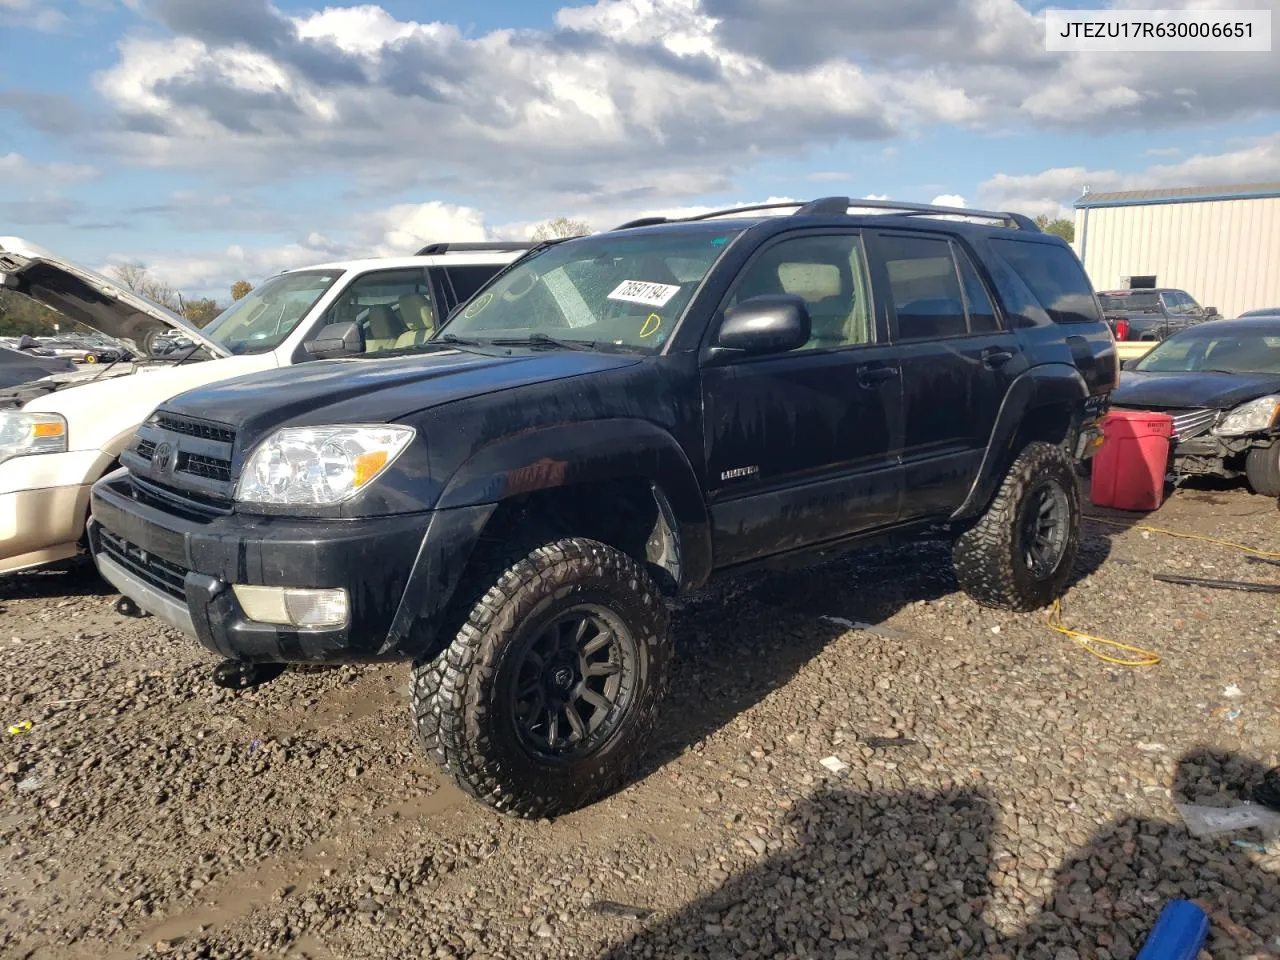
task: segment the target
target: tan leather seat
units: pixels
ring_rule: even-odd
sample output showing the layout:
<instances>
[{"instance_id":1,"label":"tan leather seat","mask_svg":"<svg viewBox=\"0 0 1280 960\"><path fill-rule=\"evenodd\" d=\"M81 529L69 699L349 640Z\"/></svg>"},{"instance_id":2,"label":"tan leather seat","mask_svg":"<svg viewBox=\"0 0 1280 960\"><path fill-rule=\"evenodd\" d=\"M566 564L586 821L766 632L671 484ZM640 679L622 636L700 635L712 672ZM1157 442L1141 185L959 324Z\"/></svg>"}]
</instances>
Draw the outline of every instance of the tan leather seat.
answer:
<instances>
[{"instance_id":1,"label":"tan leather seat","mask_svg":"<svg viewBox=\"0 0 1280 960\"><path fill-rule=\"evenodd\" d=\"M418 345L428 340L435 330L435 322L434 313L429 299L424 295L416 293L408 293L400 296L398 302L400 317L408 329L397 339L396 347L400 348Z\"/></svg>"},{"instance_id":2,"label":"tan leather seat","mask_svg":"<svg viewBox=\"0 0 1280 960\"><path fill-rule=\"evenodd\" d=\"M365 352L373 352L394 349L400 337L405 332L404 327L389 306L378 304L370 308L367 320L368 334L365 343Z\"/></svg>"}]
</instances>

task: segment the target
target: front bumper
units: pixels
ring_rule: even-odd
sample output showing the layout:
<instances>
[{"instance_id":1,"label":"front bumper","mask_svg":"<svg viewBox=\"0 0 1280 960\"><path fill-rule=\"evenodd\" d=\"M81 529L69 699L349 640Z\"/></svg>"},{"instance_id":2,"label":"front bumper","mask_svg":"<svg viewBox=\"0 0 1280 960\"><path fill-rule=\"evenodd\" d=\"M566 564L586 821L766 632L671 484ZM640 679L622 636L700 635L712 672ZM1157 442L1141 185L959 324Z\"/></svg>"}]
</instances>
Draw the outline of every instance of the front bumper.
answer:
<instances>
[{"instance_id":1,"label":"front bumper","mask_svg":"<svg viewBox=\"0 0 1280 960\"><path fill-rule=\"evenodd\" d=\"M123 469L104 478L93 489L89 540L101 575L144 610L198 640L206 648L224 657L251 662L344 662L401 658L400 653L384 648L430 520L431 513L352 520L312 520L227 514L212 516L164 510L140 497ZM347 589L351 602L347 626L307 630L249 620L230 588L233 584Z\"/></svg>"},{"instance_id":2,"label":"front bumper","mask_svg":"<svg viewBox=\"0 0 1280 960\"><path fill-rule=\"evenodd\" d=\"M45 454L14 458L0 463L0 573L8 573L69 558L77 554L88 514L91 483L110 462L110 457L100 451L78 451L69 453Z\"/></svg>"}]
</instances>

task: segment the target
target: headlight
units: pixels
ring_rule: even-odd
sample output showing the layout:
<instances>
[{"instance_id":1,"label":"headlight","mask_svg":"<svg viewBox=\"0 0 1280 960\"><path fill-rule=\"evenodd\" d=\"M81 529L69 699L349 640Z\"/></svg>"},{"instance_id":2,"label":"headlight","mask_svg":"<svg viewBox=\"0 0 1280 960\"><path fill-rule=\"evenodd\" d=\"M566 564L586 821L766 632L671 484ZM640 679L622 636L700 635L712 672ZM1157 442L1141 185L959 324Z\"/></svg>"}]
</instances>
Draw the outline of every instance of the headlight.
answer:
<instances>
[{"instance_id":1,"label":"headlight","mask_svg":"<svg viewBox=\"0 0 1280 960\"><path fill-rule=\"evenodd\" d=\"M1280 396L1269 395L1245 403L1232 410L1215 429L1216 434L1224 436L1238 436L1266 431L1274 425L1280 413Z\"/></svg>"},{"instance_id":2,"label":"headlight","mask_svg":"<svg viewBox=\"0 0 1280 960\"><path fill-rule=\"evenodd\" d=\"M236 499L242 502L283 505L331 505L351 498L389 467L414 437L415 431L411 427L395 425L367 425L363 426L329 426L281 429L259 444L248 458L236 489Z\"/></svg>"},{"instance_id":3,"label":"headlight","mask_svg":"<svg viewBox=\"0 0 1280 960\"><path fill-rule=\"evenodd\" d=\"M68 448L68 434L66 420L60 415L53 413L42 413L19 411L0 411L0 462L13 458L35 454L65 452Z\"/></svg>"}]
</instances>

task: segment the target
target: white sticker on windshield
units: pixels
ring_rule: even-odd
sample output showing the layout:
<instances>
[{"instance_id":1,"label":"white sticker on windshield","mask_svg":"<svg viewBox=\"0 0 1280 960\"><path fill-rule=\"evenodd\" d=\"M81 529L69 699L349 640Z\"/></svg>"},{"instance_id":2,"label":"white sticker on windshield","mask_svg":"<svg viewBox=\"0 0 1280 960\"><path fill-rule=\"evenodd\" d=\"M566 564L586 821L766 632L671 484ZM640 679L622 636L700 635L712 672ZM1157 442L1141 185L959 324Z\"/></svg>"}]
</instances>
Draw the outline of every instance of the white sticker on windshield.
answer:
<instances>
[{"instance_id":1,"label":"white sticker on windshield","mask_svg":"<svg viewBox=\"0 0 1280 960\"><path fill-rule=\"evenodd\" d=\"M661 283L629 280L621 283L608 295L608 299L631 302L660 308L666 305L680 289L680 287Z\"/></svg>"}]
</instances>

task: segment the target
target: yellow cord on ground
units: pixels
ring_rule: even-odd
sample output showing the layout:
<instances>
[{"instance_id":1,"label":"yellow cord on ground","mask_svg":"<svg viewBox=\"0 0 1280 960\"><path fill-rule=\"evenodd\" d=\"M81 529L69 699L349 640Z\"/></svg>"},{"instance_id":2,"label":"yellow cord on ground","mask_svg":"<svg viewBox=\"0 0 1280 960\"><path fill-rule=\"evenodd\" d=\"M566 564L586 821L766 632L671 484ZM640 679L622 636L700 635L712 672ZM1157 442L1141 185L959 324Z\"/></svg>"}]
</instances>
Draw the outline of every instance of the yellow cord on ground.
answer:
<instances>
[{"instance_id":1,"label":"yellow cord on ground","mask_svg":"<svg viewBox=\"0 0 1280 960\"><path fill-rule=\"evenodd\" d=\"M1094 516L1085 516L1085 520L1122 529L1132 529L1165 535L1176 538L1203 542L1231 548L1252 555L1272 559L1280 559L1280 553L1266 551L1234 542L1206 536L1177 531L1141 524L1130 524Z\"/></svg>"},{"instance_id":2,"label":"yellow cord on ground","mask_svg":"<svg viewBox=\"0 0 1280 960\"><path fill-rule=\"evenodd\" d=\"M1046 616L1046 622L1050 629L1069 637L1091 654L1108 663L1121 666L1132 667L1154 666L1162 660L1158 654L1144 649L1088 634L1066 627L1061 621L1062 609L1060 600L1056 600ZM1136 655L1132 658L1122 658L1113 656L1091 646L1096 645L1113 648Z\"/></svg>"},{"instance_id":3,"label":"yellow cord on ground","mask_svg":"<svg viewBox=\"0 0 1280 960\"><path fill-rule=\"evenodd\" d=\"M1162 660L1159 655L1151 651L1080 632L1067 627L1062 622L1062 607L1059 599L1053 605L1046 617L1046 622L1049 628L1070 638L1091 654L1108 663L1130 667L1154 666ZM1255 556L1270 559L1280 559L1280 554L1221 539L1142 524L1132 524L1094 516L1085 516L1087 521L1123 529L1131 529L1222 546ZM1093 645L1117 649L1135 655L1131 658L1116 657L1097 649Z\"/></svg>"}]
</instances>

